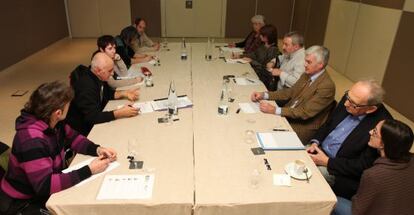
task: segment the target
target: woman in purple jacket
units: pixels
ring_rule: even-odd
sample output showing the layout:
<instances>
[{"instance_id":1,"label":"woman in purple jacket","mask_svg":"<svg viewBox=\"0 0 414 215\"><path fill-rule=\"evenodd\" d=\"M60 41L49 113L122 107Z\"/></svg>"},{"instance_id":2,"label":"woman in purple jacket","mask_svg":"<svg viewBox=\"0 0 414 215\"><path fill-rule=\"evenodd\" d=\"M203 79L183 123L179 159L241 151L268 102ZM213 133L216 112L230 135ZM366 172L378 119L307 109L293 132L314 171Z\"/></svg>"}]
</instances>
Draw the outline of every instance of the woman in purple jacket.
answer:
<instances>
[{"instance_id":1,"label":"woman in purple jacket","mask_svg":"<svg viewBox=\"0 0 414 215\"><path fill-rule=\"evenodd\" d=\"M40 85L33 93L21 112L21 114L16 120L16 133L14 138L7 171L0 185L0 214L47 214L45 204L50 195L68 188L93 175L104 171L112 161L116 160L116 152L112 149L101 147L95 144L68 126L64 122L70 103L73 97L73 92L71 88L62 82L54 81L56 82L47 83ZM78 153L94 156L99 156L88 165L68 173L62 173L62 169L66 168L65 161L65 149L69 148Z\"/></svg>"}]
</instances>

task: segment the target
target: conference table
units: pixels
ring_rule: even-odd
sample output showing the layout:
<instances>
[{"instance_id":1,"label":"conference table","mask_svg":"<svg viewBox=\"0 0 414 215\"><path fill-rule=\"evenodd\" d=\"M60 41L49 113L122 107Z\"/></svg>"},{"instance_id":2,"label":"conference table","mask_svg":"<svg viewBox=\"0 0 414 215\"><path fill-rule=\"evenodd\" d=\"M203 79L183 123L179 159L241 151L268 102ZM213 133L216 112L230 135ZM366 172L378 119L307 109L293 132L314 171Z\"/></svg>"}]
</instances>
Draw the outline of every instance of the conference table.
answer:
<instances>
[{"instance_id":1,"label":"conference table","mask_svg":"<svg viewBox=\"0 0 414 215\"><path fill-rule=\"evenodd\" d=\"M249 136L253 132L270 132L274 128L292 129L286 119L276 115L260 113L236 113L240 103L250 101L250 94L254 91L265 91L263 84L241 86L230 80L229 85L234 102L230 103L228 115L218 115L218 108L224 75L257 79L255 72L248 64L229 64L218 58L218 49L213 49L213 58L209 61L205 60L206 44L200 43L188 44L188 60L180 60L180 43L168 43L168 50L163 48L155 54L160 58L160 66L146 65L153 73L154 87L141 86L139 103L165 97L168 93L170 81L174 79L177 95L187 95L194 104L191 108L178 109L178 121L159 124L157 119L166 115L166 111L157 111L141 114L135 117L115 120L111 122L95 125L88 138L100 145L113 148L117 151L119 166L105 175L153 174L155 178L152 197L148 199L100 200L96 199L104 177L100 176L82 185L73 187L52 195L47 203L47 208L54 214L171 214L175 215L268 214L329 214L336 203L336 197L325 180L304 150L266 151L264 155L254 155L250 149L258 146L257 140ZM274 174L285 174L285 165L297 159L304 160L312 175L309 181L292 179L291 186L275 186L273 180ZM128 150L128 142L136 140L138 147L137 159L145 161L142 169L129 169ZM108 102L106 110L113 110L121 105L130 104L125 99ZM90 157L78 154L71 164L74 165ZM264 163L265 157L271 167L269 171ZM137 70L143 65L132 65Z\"/></svg>"}]
</instances>

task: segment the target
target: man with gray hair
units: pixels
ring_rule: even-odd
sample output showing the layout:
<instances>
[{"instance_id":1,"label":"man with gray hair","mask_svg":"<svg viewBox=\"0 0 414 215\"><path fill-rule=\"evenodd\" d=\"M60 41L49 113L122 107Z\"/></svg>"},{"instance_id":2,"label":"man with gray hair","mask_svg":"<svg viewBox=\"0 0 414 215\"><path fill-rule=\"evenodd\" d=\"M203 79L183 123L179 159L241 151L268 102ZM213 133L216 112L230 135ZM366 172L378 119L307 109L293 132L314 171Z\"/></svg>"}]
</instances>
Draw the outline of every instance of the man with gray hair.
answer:
<instances>
[{"instance_id":1,"label":"man with gray hair","mask_svg":"<svg viewBox=\"0 0 414 215\"><path fill-rule=\"evenodd\" d=\"M368 146L368 142L370 138L369 132L374 129L377 123L385 119L393 118L382 104L382 99L384 92L380 85L376 82L372 80L356 82L345 94L327 121L317 132L310 142L310 146L307 151L327 181L332 187L336 195L349 199L356 193L359 185L360 178L364 170L372 166L374 161L378 158L377 150Z\"/></svg>"},{"instance_id":2,"label":"man with gray hair","mask_svg":"<svg viewBox=\"0 0 414 215\"><path fill-rule=\"evenodd\" d=\"M280 55L278 59L273 59L272 61L267 64L267 70L275 77L279 77L277 84L277 91L285 88L289 88L293 86L303 73L305 69L304 65L305 63L305 58L304 39L302 35L297 32L290 32L284 35L282 50L284 55ZM281 63L279 68L274 68L277 67L277 60Z\"/></svg>"},{"instance_id":3,"label":"man with gray hair","mask_svg":"<svg viewBox=\"0 0 414 215\"><path fill-rule=\"evenodd\" d=\"M305 71L296 83L292 87L272 92L253 92L250 99L255 102L260 101L260 109L264 113L274 114L286 117L297 134L305 145L309 140L325 121L329 113L334 106L335 86L329 75L325 70L329 57L329 50L322 46L312 46L306 50L305 65ZM282 101L286 101L286 104L281 107L275 106L267 102L261 101L264 99Z\"/></svg>"},{"instance_id":4,"label":"man with gray hair","mask_svg":"<svg viewBox=\"0 0 414 215\"><path fill-rule=\"evenodd\" d=\"M265 24L265 19L263 15L256 15L251 18L252 27L253 29L248 35L244 41L237 43L229 43L228 45L229 47L233 47L244 48L245 53L251 53L255 51L262 43L261 39L260 38L260 30Z\"/></svg>"}]
</instances>

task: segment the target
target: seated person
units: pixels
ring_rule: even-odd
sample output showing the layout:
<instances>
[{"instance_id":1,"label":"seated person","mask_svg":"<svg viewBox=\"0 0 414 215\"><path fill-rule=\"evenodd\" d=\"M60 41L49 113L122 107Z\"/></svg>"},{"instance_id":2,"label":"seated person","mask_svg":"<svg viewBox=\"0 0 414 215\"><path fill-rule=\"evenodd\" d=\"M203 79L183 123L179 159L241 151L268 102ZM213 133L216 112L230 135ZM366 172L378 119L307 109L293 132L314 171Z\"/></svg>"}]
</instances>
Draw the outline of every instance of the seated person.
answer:
<instances>
[{"instance_id":1,"label":"seated person","mask_svg":"<svg viewBox=\"0 0 414 215\"><path fill-rule=\"evenodd\" d=\"M147 36L145 32L146 28L146 21L142 18L136 18L133 26L135 27L139 35L140 35L138 39L134 41L133 42L132 48L136 53L140 53L148 51L158 51L160 47L160 46L159 42L155 43Z\"/></svg>"},{"instance_id":2,"label":"seated person","mask_svg":"<svg viewBox=\"0 0 414 215\"><path fill-rule=\"evenodd\" d=\"M127 99L131 101L134 101L138 99L139 93L137 89L132 89L124 91L114 91L107 83L108 79L113 75L113 60L105 54L100 52L93 57L90 70L84 72L73 85L75 95L70 106L67 118L67 123L73 128L85 136L87 136L94 125L100 123L108 122L120 118L136 116L139 112L136 108L127 105L119 109L111 111L103 111L104 108L109 100L116 99Z\"/></svg>"},{"instance_id":3,"label":"seated person","mask_svg":"<svg viewBox=\"0 0 414 215\"><path fill-rule=\"evenodd\" d=\"M285 89L272 92L253 92L250 99L254 102L260 102L260 110L265 113L274 114L286 117L292 127L299 137L302 143L306 144L309 140L325 121L334 103L335 89L335 85L328 74L325 70L329 57L329 50L321 46L312 46L306 50L305 65L305 72L296 83L290 88ZM286 101L285 105L281 107L275 106L267 102L261 101L264 99L280 101Z\"/></svg>"},{"instance_id":4,"label":"seated person","mask_svg":"<svg viewBox=\"0 0 414 215\"><path fill-rule=\"evenodd\" d=\"M236 54L231 57L236 58L243 57L243 59L250 63L253 68L261 81L265 84L265 85L269 90L269 84L273 78L269 72L265 70L267 65L271 60L275 58L280 54L279 50L277 46L277 29L272 25L264 25L260 30L260 37L262 44L254 51L240 56Z\"/></svg>"},{"instance_id":5,"label":"seated person","mask_svg":"<svg viewBox=\"0 0 414 215\"><path fill-rule=\"evenodd\" d=\"M307 150L313 160L327 181L332 187L336 195L349 199L355 194L359 184L360 178L364 170L372 166L373 162L378 156L376 150L368 147L369 132L380 120L393 118L382 104L382 99L384 92L380 85L373 80L356 82L347 93L343 97L327 121L316 133L310 141L311 145Z\"/></svg>"},{"instance_id":6,"label":"seated person","mask_svg":"<svg viewBox=\"0 0 414 215\"><path fill-rule=\"evenodd\" d=\"M373 167L365 170L362 176L360 185L357 192L352 199L352 204L350 200L339 197L337 205L333 213L335 215L367 215L390 214L412 214L414 210L414 205L412 202L414 198L414 158L410 151L413 143L414 137L412 129L405 124L399 121L390 119L379 122L376 127L369 132L370 138L368 145L378 151L380 157L375 161Z\"/></svg>"},{"instance_id":7,"label":"seated person","mask_svg":"<svg viewBox=\"0 0 414 215\"><path fill-rule=\"evenodd\" d=\"M133 41L139 39L139 35L135 27L131 26L128 26L122 30L120 35L115 37L116 45L116 53L120 55L121 58L124 62L128 69L131 65L131 64L148 62L155 58L154 57L150 55L136 53L133 49L132 46Z\"/></svg>"},{"instance_id":8,"label":"seated person","mask_svg":"<svg viewBox=\"0 0 414 215\"><path fill-rule=\"evenodd\" d=\"M259 34L260 36L260 30L265 24L265 20L264 16L260 15L256 15L251 18L251 21L253 30L247 36L244 41L237 43L229 43L228 45L229 47L233 47L244 48L244 52L246 53L250 53L255 51L261 44L262 43Z\"/></svg>"},{"instance_id":9,"label":"seated person","mask_svg":"<svg viewBox=\"0 0 414 215\"><path fill-rule=\"evenodd\" d=\"M95 144L63 122L65 118L71 101L73 97L73 92L71 88L62 82L54 81L56 82L46 83L41 85L33 92L20 115L16 120L16 131L9 160L9 167L4 178L1 180L0 191L0 214L6 215L23 214L45 214L40 211L46 211L45 204L50 195L71 187L94 174L102 172L107 168L110 162L116 160L116 153L113 149L105 148ZM64 148L69 148L79 153L94 156L99 156L88 165L68 173L62 173L62 169L66 168L64 158Z\"/></svg>"},{"instance_id":10,"label":"seated person","mask_svg":"<svg viewBox=\"0 0 414 215\"><path fill-rule=\"evenodd\" d=\"M267 71L271 72L272 76L278 77L277 90L279 90L292 87L304 72L305 68L304 66L305 62L305 57L304 40L303 36L296 32L289 32L284 36L283 41L283 45L282 49L283 51L283 55L279 55L279 59L275 58L271 62L267 64ZM280 66L276 65L280 62Z\"/></svg>"},{"instance_id":11,"label":"seated person","mask_svg":"<svg viewBox=\"0 0 414 215\"><path fill-rule=\"evenodd\" d=\"M129 74L128 70L125 64L118 54L116 52L115 38L110 35L105 35L98 38L97 43L98 49L93 55L99 52L102 52L109 56L114 62L114 75L108 79L108 85L114 89L121 87L133 85L142 82L143 78L142 73L133 74ZM117 80L118 77L126 79Z\"/></svg>"}]
</instances>

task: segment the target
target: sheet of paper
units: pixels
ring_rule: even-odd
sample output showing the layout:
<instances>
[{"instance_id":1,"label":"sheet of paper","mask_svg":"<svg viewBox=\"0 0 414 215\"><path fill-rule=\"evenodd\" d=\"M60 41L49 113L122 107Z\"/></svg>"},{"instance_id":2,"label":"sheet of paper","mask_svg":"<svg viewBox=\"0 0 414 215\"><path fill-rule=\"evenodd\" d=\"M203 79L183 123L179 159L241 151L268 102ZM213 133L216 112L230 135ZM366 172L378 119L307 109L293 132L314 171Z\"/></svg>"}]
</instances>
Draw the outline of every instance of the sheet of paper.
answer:
<instances>
[{"instance_id":1,"label":"sheet of paper","mask_svg":"<svg viewBox=\"0 0 414 215\"><path fill-rule=\"evenodd\" d=\"M93 180L98 177L116 168L120 165L120 163L116 161L110 163L107 169L103 172L93 175L77 184L74 186L80 186L88 182ZM74 165L62 171L63 173L67 173L81 168L86 165L88 165L97 157L93 157Z\"/></svg>"},{"instance_id":2,"label":"sheet of paper","mask_svg":"<svg viewBox=\"0 0 414 215\"><path fill-rule=\"evenodd\" d=\"M168 109L168 99L161 99L163 100L151 101L151 104L154 110L157 111L164 110ZM193 105L190 99L186 96L182 97L178 97L177 100L177 108L183 108L190 107Z\"/></svg>"},{"instance_id":3,"label":"sheet of paper","mask_svg":"<svg viewBox=\"0 0 414 215\"><path fill-rule=\"evenodd\" d=\"M238 86L239 85L259 85L261 83L260 80L251 78L240 77L236 77L235 80Z\"/></svg>"},{"instance_id":4,"label":"sheet of paper","mask_svg":"<svg viewBox=\"0 0 414 215\"><path fill-rule=\"evenodd\" d=\"M97 196L97 200L114 199L148 199L152 197L153 188L154 184L154 174L136 175L106 175Z\"/></svg>"},{"instance_id":5,"label":"sheet of paper","mask_svg":"<svg viewBox=\"0 0 414 215\"><path fill-rule=\"evenodd\" d=\"M240 48L234 47L233 48L227 47L221 47L219 48L225 52L233 52L237 53L244 52L244 50Z\"/></svg>"},{"instance_id":6,"label":"sheet of paper","mask_svg":"<svg viewBox=\"0 0 414 215\"><path fill-rule=\"evenodd\" d=\"M273 174L273 184L277 186L289 186L290 188L291 184L291 177L289 175L285 174Z\"/></svg>"},{"instance_id":7,"label":"sheet of paper","mask_svg":"<svg viewBox=\"0 0 414 215\"><path fill-rule=\"evenodd\" d=\"M264 150L300 150L305 148L295 132L287 131L277 131L275 132L257 132L257 138L260 145Z\"/></svg>"},{"instance_id":8,"label":"sheet of paper","mask_svg":"<svg viewBox=\"0 0 414 215\"><path fill-rule=\"evenodd\" d=\"M239 106L241 110L245 113L256 113L260 112L259 103L255 102L257 103L250 102L248 103L239 103Z\"/></svg>"},{"instance_id":9,"label":"sheet of paper","mask_svg":"<svg viewBox=\"0 0 414 215\"><path fill-rule=\"evenodd\" d=\"M227 58L225 59L226 63L232 63L230 64L239 63L244 64L249 63L249 62L243 59L235 59Z\"/></svg>"},{"instance_id":10,"label":"sheet of paper","mask_svg":"<svg viewBox=\"0 0 414 215\"><path fill-rule=\"evenodd\" d=\"M146 101L148 102L137 102L131 105L135 108L139 108L141 114L154 112L154 110L150 101ZM118 104L117 109L120 109L126 105L119 105Z\"/></svg>"}]
</instances>

